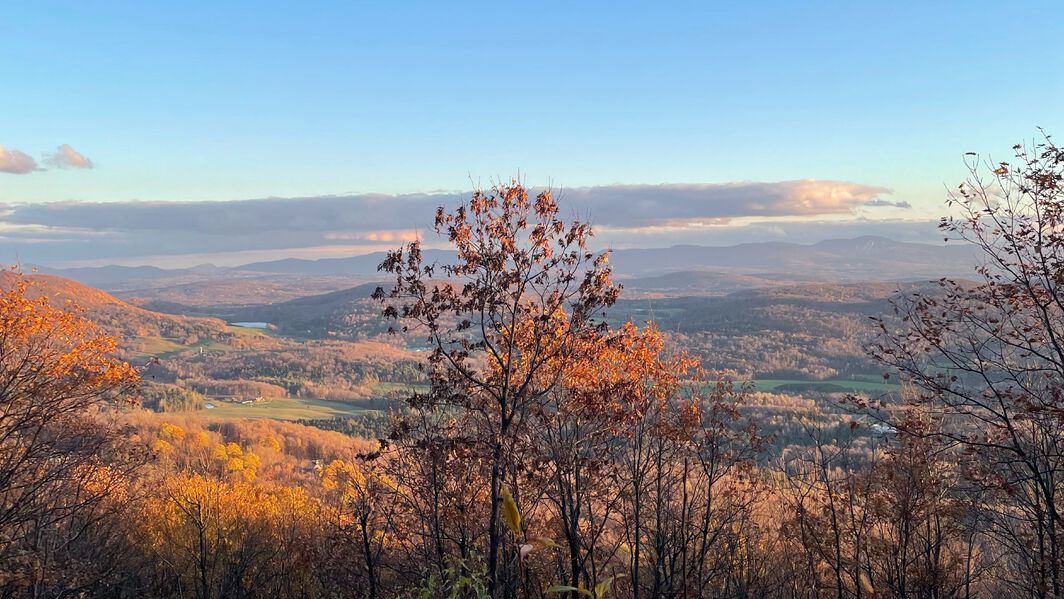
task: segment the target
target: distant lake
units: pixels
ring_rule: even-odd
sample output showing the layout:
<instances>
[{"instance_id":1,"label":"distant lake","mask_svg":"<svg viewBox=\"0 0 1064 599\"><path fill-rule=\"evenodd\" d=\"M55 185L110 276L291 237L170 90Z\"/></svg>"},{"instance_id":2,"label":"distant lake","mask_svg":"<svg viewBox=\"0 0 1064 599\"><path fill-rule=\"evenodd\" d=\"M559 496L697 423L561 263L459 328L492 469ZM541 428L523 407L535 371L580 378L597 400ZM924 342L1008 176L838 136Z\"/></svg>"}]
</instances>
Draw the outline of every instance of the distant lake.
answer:
<instances>
[{"instance_id":1,"label":"distant lake","mask_svg":"<svg viewBox=\"0 0 1064 599\"><path fill-rule=\"evenodd\" d=\"M269 323L265 322L235 322L229 324L232 326L257 329L265 329L269 327Z\"/></svg>"}]
</instances>

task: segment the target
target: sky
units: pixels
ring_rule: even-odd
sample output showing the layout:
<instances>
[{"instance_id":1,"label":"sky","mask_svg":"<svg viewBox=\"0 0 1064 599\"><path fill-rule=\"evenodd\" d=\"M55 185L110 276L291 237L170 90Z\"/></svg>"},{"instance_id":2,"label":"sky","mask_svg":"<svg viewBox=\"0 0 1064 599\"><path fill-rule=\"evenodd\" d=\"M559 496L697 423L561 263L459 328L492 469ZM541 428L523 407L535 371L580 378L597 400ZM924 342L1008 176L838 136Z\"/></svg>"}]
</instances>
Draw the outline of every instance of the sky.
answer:
<instances>
[{"instance_id":1,"label":"sky","mask_svg":"<svg viewBox=\"0 0 1064 599\"><path fill-rule=\"evenodd\" d=\"M1064 80L1057 64L1064 53L1064 4L1057 2L698 2L376 3L340 2L36 2L9 3L0 14L0 259L49 264L234 264L272 257L342 256L387 247L425 231L437 204L456 204L471 188L518 176L528 184L558 190L565 207L594 221L602 244L617 247L658 247L682 243L714 245L773 240L803 242L876 233L911 241L933 241L947 188L964 178L964 151L1006 158L1012 144L1064 129Z\"/></svg>"}]
</instances>

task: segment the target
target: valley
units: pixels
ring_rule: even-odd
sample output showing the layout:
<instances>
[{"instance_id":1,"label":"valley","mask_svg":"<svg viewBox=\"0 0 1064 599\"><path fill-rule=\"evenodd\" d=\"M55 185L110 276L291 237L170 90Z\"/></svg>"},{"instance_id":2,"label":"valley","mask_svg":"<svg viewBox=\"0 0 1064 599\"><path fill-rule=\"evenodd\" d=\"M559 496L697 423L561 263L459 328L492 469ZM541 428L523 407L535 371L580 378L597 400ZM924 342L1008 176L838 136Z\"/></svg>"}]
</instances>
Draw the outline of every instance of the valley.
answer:
<instances>
[{"instance_id":1,"label":"valley","mask_svg":"<svg viewBox=\"0 0 1064 599\"><path fill-rule=\"evenodd\" d=\"M1064 3L733 2L729 3L43 2L5 4L0 181L0 564L0 599L1064 599L1064 144L1059 143Z\"/></svg>"},{"instance_id":2,"label":"valley","mask_svg":"<svg viewBox=\"0 0 1064 599\"><path fill-rule=\"evenodd\" d=\"M260 418L305 422L342 431L344 420L381 423L389 410L400 409L402 396L426 384L421 366L423 341L416 332L391 336L372 293L385 283L375 271L376 254L354 258L312 261L290 260L225 269L206 266L189 269L111 267L52 270L85 281L79 282L54 274L31 276L37 293L60 299L77 298L89 318L120 339L121 354L141 370L149 410L185 413L212 420ZM890 312L890 302L902 294L929 286L919 282L925 263L937 258L962 270L958 252L941 247L890 243L897 256L891 271L899 281L857 282L849 279L875 276L882 266L868 246L888 242L865 238L806 246L787 244L751 244L736 248L674 248L670 250L620 250L614 263L625 291L606 316L614 328L626 321L652 323L663 332L670 351L697 357L708 372L742 381L752 394L777 397L752 411L811 401L832 413L835 400L849 394L877 396L897 394L896 381L883 381L881 369L863 350L870 337L869 317ZM823 259L825 252L848 256L847 268L804 269L801 278L770 269L789 261ZM650 265L665 253L671 269L700 268L652 274ZM447 261L450 255L437 251L434 258Z\"/></svg>"}]
</instances>

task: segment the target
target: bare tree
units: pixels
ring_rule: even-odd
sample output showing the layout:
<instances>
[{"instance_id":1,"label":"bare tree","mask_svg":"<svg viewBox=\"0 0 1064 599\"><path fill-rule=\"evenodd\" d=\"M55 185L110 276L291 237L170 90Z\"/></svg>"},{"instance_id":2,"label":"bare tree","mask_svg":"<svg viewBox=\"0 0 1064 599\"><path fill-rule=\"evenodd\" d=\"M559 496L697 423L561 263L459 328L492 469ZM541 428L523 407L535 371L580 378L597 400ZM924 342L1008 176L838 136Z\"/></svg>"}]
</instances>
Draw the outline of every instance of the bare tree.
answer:
<instances>
[{"instance_id":1,"label":"bare tree","mask_svg":"<svg viewBox=\"0 0 1064 599\"><path fill-rule=\"evenodd\" d=\"M1064 152L1047 136L1036 144L1014 146L1014 161L991 163L969 154L970 177L951 194L950 203L959 213L941 222L944 233L974 247L982 258L975 283L942 279L937 293L911 296L896 307L902 321L879 319L880 334L872 353L920 390L910 401L943 423L931 435L942 444L955 444L963 451L966 479L985 493L981 507L989 521L988 533L1003 549L1003 567L997 574L1012 594L1036 597L1064 596L1064 546L1061 534L1064 523L1060 493L1064 479L1062 420L1064 413L1064 287Z\"/></svg>"}]
</instances>

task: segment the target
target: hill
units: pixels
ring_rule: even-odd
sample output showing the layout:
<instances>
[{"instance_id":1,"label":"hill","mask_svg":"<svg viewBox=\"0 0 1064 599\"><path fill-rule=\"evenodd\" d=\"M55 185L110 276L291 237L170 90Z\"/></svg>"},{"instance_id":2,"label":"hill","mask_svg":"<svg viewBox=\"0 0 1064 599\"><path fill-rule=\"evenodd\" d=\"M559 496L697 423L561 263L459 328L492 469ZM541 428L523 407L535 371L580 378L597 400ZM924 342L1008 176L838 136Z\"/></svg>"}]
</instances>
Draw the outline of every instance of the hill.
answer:
<instances>
[{"instance_id":1,"label":"hill","mask_svg":"<svg viewBox=\"0 0 1064 599\"><path fill-rule=\"evenodd\" d=\"M960 245L939 245L899 242L884 237L867 236L850 239L835 239L812 244L776 242L749 243L731 246L708 246L682 245L665 248L615 250L611 263L618 277L645 278L671 273L702 271L734 275L769 275L767 279L791 282L814 281L840 282L936 279L942 276L967 276L977 262L971 248ZM346 258L290 259L250 263L230 268L204 266L187 269L164 270L153 267L126 267L116 266L70 269L51 269L47 272L111 290L129 291L142 288L170 286L211 279L256 278L283 285L288 277L356 277L363 280L379 278L377 267L386 254L378 252ZM428 249L423 252L426 260L446 263L453 260L453 252ZM735 289L725 282L713 289ZM794 273L803 273L797 281Z\"/></svg>"},{"instance_id":2,"label":"hill","mask_svg":"<svg viewBox=\"0 0 1064 599\"><path fill-rule=\"evenodd\" d=\"M875 377L882 372L867 359L864 348L872 332L868 317L890 313L890 301L900 293L924 286L916 283L862 283L858 284L814 283L794 284L774 278L699 272L681 272L628 281L629 290L609 312L609 319L616 325L629 319L637 322L654 321L675 345L701 357L708 368L732 370L749 378L794 379L819 379L856 376ZM388 325L380 316L381 305L369 298L379 284L370 283L334 292L304 297L278 303L239 307L200 308L176 305L159 308L187 313L207 313L234 322L269 322L277 333L303 339L370 339L385 331ZM760 284L772 286L751 289L747 287ZM725 293L728 286L740 289Z\"/></svg>"},{"instance_id":3,"label":"hill","mask_svg":"<svg viewBox=\"0 0 1064 599\"><path fill-rule=\"evenodd\" d=\"M390 323L381 317L382 305L371 297L378 287L389 288L389 283L378 281L320 294L308 295L282 302L247 305L218 305L196 306L171 302L155 301L146 303L144 307L167 313L221 318L230 323L251 322L268 324L277 333L299 339L344 338L366 339L388 331Z\"/></svg>"},{"instance_id":4,"label":"hill","mask_svg":"<svg viewBox=\"0 0 1064 599\"><path fill-rule=\"evenodd\" d=\"M778 274L801 273L805 279L844 282L872 280L897 280L936 279L944 275L961 276L970 274L976 262L974 253L969 247L957 245L937 245L899 242L883 237L866 236L852 239L829 240L809 245L775 242L742 244L733 246L675 246L670 248L616 250L611 261L618 273L643 276L665 272L696 270L720 270L750 274Z\"/></svg>"},{"instance_id":5,"label":"hill","mask_svg":"<svg viewBox=\"0 0 1064 599\"><path fill-rule=\"evenodd\" d=\"M240 276L246 274L233 271L228 276L194 280L157 279L153 283L114 291L115 295L135 304L162 311L173 311L169 308L161 310L158 306L220 307L225 306L233 307L284 302L295 298L325 293L347 288L365 282L364 278L345 275L270 275Z\"/></svg>"},{"instance_id":6,"label":"hill","mask_svg":"<svg viewBox=\"0 0 1064 599\"><path fill-rule=\"evenodd\" d=\"M43 267L36 267L37 271L43 274L50 274L67 278L92 286L108 289L122 288L124 284L134 281L142 283L157 281L171 281L181 279L198 279L206 277L226 275L229 269L208 264L203 264L191 268L167 269L151 266L129 266L111 265L96 267L83 267L62 269Z\"/></svg>"},{"instance_id":7,"label":"hill","mask_svg":"<svg viewBox=\"0 0 1064 599\"><path fill-rule=\"evenodd\" d=\"M792 284L802 282L801 277L795 276L764 274L759 275L710 271L692 270L694 271L677 271L651 277L620 279L625 291L624 296L629 298L636 294L683 295L720 295L742 290Z\"/></svg>"},{"instance_id":8,"label":"hill","mask_svg":"<svg viewBox=\"0 0 1064 599\"><path fill-rule=\"evenodd\" d=\"M97 324L105 333L119 337L123 347L127 349L136 348L145 338L166 339L185 345L207 340L222 341L230 337L225 323L217 319L164 314L131 305L103 291L69 279L52 275L24 275L30 282L27 292L30 297L47 296L54 305L74 304L80 307L88 318ZM0 288L9 289L18 275L4 271L0 277Z\"/></svg>"},{"instance_id":9,"label":"hill","mask_svg":"<svg viewBox=\"0 0 1064 599\"><path fill-rule=\"evenodd\" d=\"M874 331L868 317L891 314L890 302L902 293L919 289L927 294L935 291L932 285L886 283L820 284L788 285L741 291L722 296L685 296L621 299L610 312L610 320L617 324L631 318L636 323L652 321L664 331L675 345L701 358L704 365L712 369L736 371L743 378L822 379L837 377L878 377L883 369L867 358L865 348Z\"/></svg>"},{"instance_id":10,"label":"hill","mask_svg":"<svg viewBox=\"0 0 1064 599\"><path fill-rule=\"evenodd\" d=\"M685 271L718 270L748 273L789 273L802 272L806 280L835 280L839 281L938 278L944 274L957 275L970 273L975 264L973 250L964 246L939 245L899 242L883 237L866 236L850 239L825 240L811 245L779 242L748 243L731 246L703 246L685 245L653 249L622 249L614 252L611 262L617 274L642 277L656 275L666 271ZM299 274L372 274L385 255L380 252L350 258L307 260L290 259L241 265L239 270ZM454 258L452 253L438 250L425 250L425 260L446 262Z\"/></svg>"},{"instance_id":11,"label":"hill","mask_svg":"<svg viewBox=\"0 0 1064 599\"><path fill-rule=\"evenodd\" d=\"M365 275L377 273L379 264L386 258L386 252L375 252L373 253L345 258L328 258L312 260L302 259L288 259L244 264L236 267L236 270L255 272L286 273L299 274L360 274ZM444 264L454 259L454 253L450 251L426 249L422 253L426 261L438 261Z\"/></svg>"},{"instance_id":12,"label":"hill","mask_svg":"<svg viewBox=\"0 0 1064 599\"><path fill-rule=\"evenodd\" d=\"M366 309L373 293L381 284L369 283L348 289L317 295L303 297L276 304L248 307L234 312L233 316L234 320L277 323L279 330L312 334L345 328L352 316ZM379 312L379 308L374 304L375 312Z\"/></svg>"}]
</instances>

